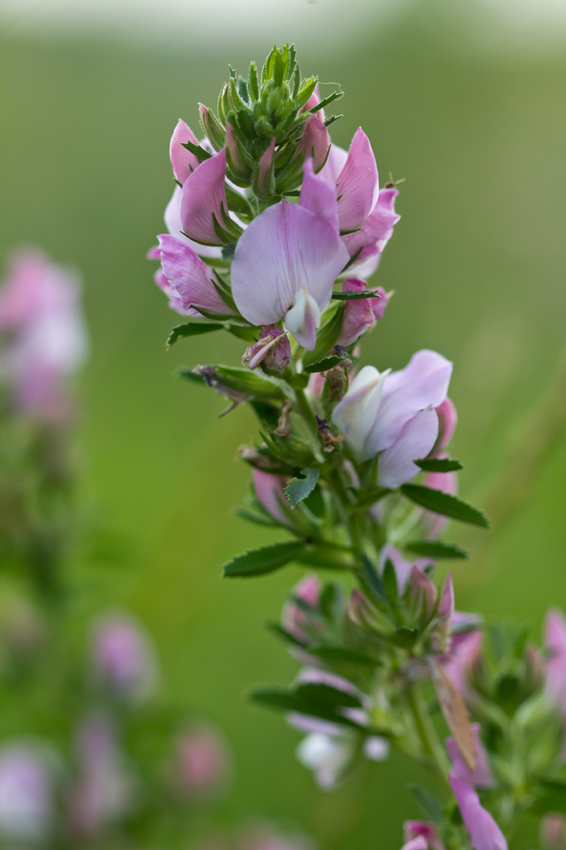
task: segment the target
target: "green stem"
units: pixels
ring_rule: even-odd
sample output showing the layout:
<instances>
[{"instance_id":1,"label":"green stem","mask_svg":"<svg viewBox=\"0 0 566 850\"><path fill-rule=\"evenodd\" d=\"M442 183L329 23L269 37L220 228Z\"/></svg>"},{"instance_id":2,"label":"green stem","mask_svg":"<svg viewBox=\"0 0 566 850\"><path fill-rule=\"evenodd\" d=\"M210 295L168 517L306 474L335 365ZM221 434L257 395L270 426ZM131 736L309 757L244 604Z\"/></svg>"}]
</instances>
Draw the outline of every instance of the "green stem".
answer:
<instances>
[{"instance_id":1,"label":"green stem","mask_svg":"<svg viewBox=\"0 0 566 850\"><path fill-rule=\"evenodd\" d=\"M322 440L315 417L304 390L300 389L295 389L295 393L298 405L308 428L314 438L316 446L320 449L322 442ZM319 459L321 463L323 459L321 455Z\"/></svg>"},{"instance_id":2,"label":"green stem","mask_svg":"<svg viewBox=\"0 0 566 850\"><path fill-rule=\"evenodd\" d=\"M438 774L450 790L450 784L448 780L449 766L447 758L429 716L422 706L415 684L407 686L406 693L407 701L425 754L429 757Z\"/></svg>"}]
</instances>

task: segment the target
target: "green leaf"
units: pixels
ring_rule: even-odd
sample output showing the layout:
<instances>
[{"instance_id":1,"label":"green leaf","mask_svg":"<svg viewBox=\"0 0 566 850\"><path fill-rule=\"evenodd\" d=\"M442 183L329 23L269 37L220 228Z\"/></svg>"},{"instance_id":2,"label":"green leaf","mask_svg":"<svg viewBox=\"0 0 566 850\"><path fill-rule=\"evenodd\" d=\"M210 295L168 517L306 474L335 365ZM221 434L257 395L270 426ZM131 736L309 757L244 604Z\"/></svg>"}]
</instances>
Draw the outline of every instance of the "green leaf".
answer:
<instances>
[{"instance_id":1,"label":"green leaf","mask_svg":"<svg viewBox=\"0 0 566 850\"><path fill-rule=\"evenodd\" d=\"M428 791L418 784L410 784L409 788L413 794L420 809L425 819L431 821L436 824L442 824L444 819L441 805L438 802Z\"/></svg>"},{"instance_id":2,"label":"green leaf","mask_svg":"<svg viewBox=\"0 0 566 850\"><path fill-rule=\"evenodd\" d=\"M306 469L301 470L302 478L293 478L286 487L284 491L293 509L311 493L318 482L320 473L318 467L311 467Z\"/></svg>"},{"instance_id":3,"label":"green leaf","mask_svg":"<svg viewBox=\"0 0 566 850\"><path fill-rule=\"evenodd\" d=\"M280 523L274 521L241 507L236 507L235 511L236 515L253 523L256 524L268 527L280 527Z\"/></svg>"},{"instance_id":4,"label":"green leaf","mask_svg":"<svg viewBox=\"0 0 566 850\"><path fill-rule=\"evenodd\" d=\"M341 292L337 291L332 293L332 299L342 301L359 300L371 298L379 298L381 297L376 290L365 290L361 291L351 291Z\"/></svg>"},{"instance_id":5,"label":"green leaf","mask_svg":"<svg viewBox=\"0 0 566 850\"><path fill-rule=\"evenodd\" d=\"M334 346L339 337L342 326L345 305L340 304L334 310L327 322L323 325L317 333L316 345L314 350L310 352L306 352L303 358L303 362L305 370L307 366L318 362L325 357Z\"/></svg>"},{"instance_id":6,"label":"green leaf","mask_svg":"<svg viewBox=\"0 0 566 850\"><path fill-rule=\"evenodd\" d=\"M189 141L185 143L181 143L181 145L198 158L201 163L212 156L211 154L199 145Z\"/></svg>"},{"instance_id":7,"label":"green leaf","mask_svg":"<svg viewBox=\"0 0 566 850\"><path fill-rule=\"evenodd\" d=\"M293 389L305 389L308 384L309 379L307 374L305 372L294 374L290 377L289 382Z\"/></svg>"},{"instance_id":8,"label":"green leaf","mask_svg":"<svg viewBox=\"0 0 566 850\"><path fill-rule=\"evenodd\" d=\"M440 473L461 470L463 467L459 461L448 458L432 458L428 459L417 460L413 462L424 471Z\"/></svg>"},{"instance_id":9,"label":"green leaf","mask_svg":"<svg viewBox=\"0 0 566 850\"><path fill-rule=\"evenodd\" d=\"M167 339L166 345L169 349L180 337L189 337L204 334L223 329L224 325L220 323L198 320L190 322L173 327Z\"/></svg>"},{"instance_id":10,"label":"green leaf","mask_svg":"<svg viewBox=\"0 0 566 850\"><path fill-rule=\"evenodd\" d=\"M321 519L324 517L326 509L323 495L319 486L315 486L312 492L308 495L304 501L305 505L314 517Z\"/></svg>"},{"instance_id":11,"label":"green leaf","mask_svg":"<svg viewBox=\"0 0 566 850\"><path fill-rule=\"evenodd\" d=\"M422 541L414 541L403 545L403 548L407 551L424 557L428 557L436 559L468 559L468 552L455 545L448 544L441 541L430 541L424 540Z\"/></svg>"},{"instance_id":12,"label":"green leaf","mask_svg":"<svg viewBox=\"0 0 566 850\"><path fill-rule=\"evenodd\" d=\"M486 528L490 527L486 516L480 511L471 505L451 495L438 490L420 485L406 484L401 486L401 492L412 501L428 510L451 518L460 521Z\"/></svg>"},{"instance_id":13,"label":"green leaf","mask_svg":"<svg viewBox=\"0 0 566 850\"><path fill-rule=\"evenodd\" d=\"M304 545L303 541L287 541L269 545L258 549L251 550L236 557L223 566L223 576L232 578L236 577L241 578L255 577L273 572L285 566L304 550Z\"/></svg>"},{"instance_id":14,"label":"green leaf","mask_svg":"<svg viewBox=\"0 0 566 850\"><path fill-rule=\"evenodd\" d=\"M360 725L341 714L330 704L307 698L304 694L300 694L282 689L272 688L269 689L259 689L249 694L252 700L273 709L287 712L292 711L330 721L351 728L359 729Z\"/></svg>"},{"instance_id":15,"label":"green leaf","mask_svg":"<svg viewBox=\"0 0 566 850\"><path fill-rule=\"evenodd\" d=\"M336 355L332 355L317 362L304 367L304 373L310 373L323 372L335 366L346 358Z\"/></svg>"},{"instance_id":16,"label":"green leaf","mask_svg":"<svg viewBox=\"0 0 566 850\"><path fill-rule=\"evenodd\" d=\"M178 375L182 378L196 384L205 385L204 377L200 374L194 372L191 367L180 367L178 370Z\"/></svg>"},{"instance_id":17,"label":"green leaf","mask_svg":"<svg viewBox=\"0 0 566 850\"><path fill-rule=\"evenodd\" d=\"M285 382L260 371L252 371L246 367L213 366L214 370L219 381L231 389L257 397L268 398L283 398L287 396L289 391Z\"/></svg>"},{"instance_id":18,"label":"green leaf","mask_svg":"<svg viewBox=\"0 0 566 850\"><path fill-rule=\"evenodd\" d=\"M387 603L387 595L381 579L377 570L366 555L362 554L361 558L364 570L364 576L370 589L376 598L383 603Z\"/></svg>"},{"instance_id":19,"label":"green leaf","mask_svg":"<svg viewBox=\"0 0 566 850\"><path fill-rule=\"evenodd\" d=\"M416 641L419 635L418 629L414 628L409 628L405 626L398 627L392 637L390 638L392 642L404 648L410 648Z\"/></svg>"},{"instance_id":20,"label":"green leaf","mask_svg":"<svg viewBox=\"0 0 566 850\"><path fill-rule=\"evenodd\" d=\"M337 707L362 708L363 706L359 698L354 694L339 689L327 684L318 682L306 682L298 684L295 688L296 695L337 708Z\"/></svg>"},{"instance_id":21,"label":"green leaf","mask_svg":"<svg viewBox=\"0 0 566 850\"><path fill-rule=\"evenodd\" d=\"M305 644L300 641L278 623L269 621L266 625L269 630L274 634L285 642L292 645L305 649Z\"/></svg>"},{"instance_id":22,"label":"green leaf","mask_svg":"<svg viewBox=\"0 0 566 850\"><path fill-rule=\"evenodd\" d=\"M370 508L379 501L391 491L389 488L379 487L365 492L360 490L358 502L349 509L357 511L362 510L364 511Z\"/></svg>"},{"instance_id":23,"label":"green leaf","mask_svg":"<svg viewBox=\"0 0 566 850\"><path fill-rule=\"evenodd\" d=\"M390 603L394 606L397 602L398 596L398 591L397 578L395 568L391 560L387 558L383 573L383 586L387 597Z\"/></svg>"},{"instance_id":24,"label":"green leaf","mask_svg":"<svg viewBox=\"0 0 566 850\"><path fill-rule=\"evenodd\" d=\"M345 647L339 646L322 646L318 647L308 647L309 654L316 656L329 665L342 664L350 664L365 667L369 667L374 668L381 665L380 661L372 658L364 653Z\"/></svg>"},{"instance_id":25,"label":"green leaf","mask_svg":"<svg viewBox=\"0 0 566 850\"><path fill-rule=\"evenodd\" d=\"M311 113L315 113L329 105L333 102L339 99L343 96L344 92L340 91L335 91L330 95L325 98L316 105L308 111Z\"/></svg>"}]
</instances>

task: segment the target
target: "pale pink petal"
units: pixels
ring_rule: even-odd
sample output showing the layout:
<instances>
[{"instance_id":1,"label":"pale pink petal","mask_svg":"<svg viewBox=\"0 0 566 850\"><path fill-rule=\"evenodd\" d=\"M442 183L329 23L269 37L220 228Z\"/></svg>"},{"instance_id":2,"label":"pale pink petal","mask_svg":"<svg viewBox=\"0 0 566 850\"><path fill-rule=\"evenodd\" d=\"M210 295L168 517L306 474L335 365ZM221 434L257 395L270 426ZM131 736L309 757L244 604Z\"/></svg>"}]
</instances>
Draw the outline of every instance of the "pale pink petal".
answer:
<instances>
[{"instance_id":1,"label":"pale pink petal","mask_svg":"<svg viewBox=\"0 0 566 850\"><path fill-rule=\"evenodd\" d=\"M160 245L162 269L173 295L180 299L183 310L187 311L192 307L197 309L200 307L207 311L220 315L229 315L234 313L222 300L214 286L214 275L207 265L202 261L192 249L172 236L166 234L158 237Z\"/></svg>"},{"instance_id":2,"label":"pale pink petal","mask_svg":"<svg viewBox=\"0 0 566 850\"><path fill-rule=\"evenodd\" d=\"M170 155L174 176L179 183L183 185L190 174L199 166L199 159L182 145L189 141L198 145L198 141L186 123L180 118L170 141Z\"/></svg>"},{"instance_id":3,"label":"pale pink petal","mask_svg":"<svg viewBox=\"0 0 566 850\"><path fill-rule=\"evenodd\" d=\"M452 371L452 364L438 353L428 350L421 350L414 355L407 366L402 370L389 374L385 382L379 411L369 438L370 457L392 445L398 438L403 427L419 410L440 405L446 396Z\"/></svg>"},{"instance_id":4,"label":"pale pink petal","mask_svg":"<svg viewBox=\"0 0 566 850\"><path fill-rule=\"evenodd\" d=\"M378 469L378 486L394 488L406 483L419 473L420 469L413 461L427 456L435 441L438 431L438 418L434 409L426 409L419 412L403 426L395 442L380 454Z\"/></svg>"},{"instance_id":5,"label":"pale pink petal","mask_svg":"<svg viewBox=\"0 0 566 850\"><path fill-rule=\"evenodd\" d=\"M171 199L166 208L164 216L164 220L169 233L193 249L200 256L214 258L220 258L222 255L220 247L215 246L203 245L190 239L182 233L183 226L181 222L181 210L182 190L180 186L176 186Z\"/></svg>"},{"instance_id":6,"label":"pale pink petal","mask_svg":"<svg viewBox=\"0 0 566 850\"><path fill-rule=\"evenodd\" d=\"M342 346L347 347L357 340L361 335L375 326L377 320L382 318L388 302L388 296L380 286L375 292L381 297L348 301L345 305L344 316L339 338L337 342ZM366 281L356 278L349 278L344 281L342 291L364 291L367 287Z\"/></svg>"},{"instance_id":7,"label":"pale pink petal","mask_svg":"<svg viewBox=\"0 0 566 850\"><path fill-rule=\"evenodd\" d=\"M508 844L503 834L490 813L482 807L477 793L464 782L451 775L450 782L460 810L464 824L470 836L473 850L508 850Z\"/></svg>"},{"instance_id":8,"label":"pale pink petal","mask_svg":"<svg viewBox=\"0 0 566 850\"><path fill-rule=\"evenodd\" d=\"M341 231L350 231L360 227L374 207L378 197L378 173L374 155L368 138L361 128L358 128L352 141L345 164L337 179L336 186L339 218Z\"/></svg>"},{"instance_id":9,"label":"pale pink petal","mask_svg":"<svg viewBox=\"0 0 566 850\"><path fill-rule=\"evenodd\" d=\"M262 156L259 162L259 166L258 187L260 191L264 190L268 172L272 165L276 142L275 136L273 137L268 147Z\"/></svg>"},{"instance_id":10,"label":"pale pink petal","mask_svg":"<svg viewBox=\"0 0 566 850\"><path fill-rule=\"evenodd\" d=\"M223 211L227 214L227 205L225 189L226 155L226 150L222 149L219 153L203 162L185 181L183 188L180 212L182 227L185 234L196 241L216 245L222 245L223 241L217 235L214 229L213 216L222 227L223 219Z\"/></svg>"},{"instance_id":11,"label":"pale pink petal","mask_svg":"<svg viewBox=\"0 0 566 850\"><path fill-rule=\"evenodd\" d=\"M422 836L417 836L404 844L401 850L427 850L428 846L426 839Z\"/></svg>"},{"instance_id":12,"label":"pale pink petal","mask_svg":"<svg viewBox=\"0 0 566 850\"><path fill-rule=\"evenodd\" d=\"M439 433L432 454L435 458L443 451L450 442L454 433L457 422L457 413L453 402L447 397L436 409L439 420Z\"/></svg>"},{"instance_id":13,"label":"pale pink petal","mask_svg":"<svg viewBox=\"0 0 566 850\"><path fill-rule=\"evenodd\" d=\"M550 655L546 665L546 690L549 697L559 708L566 709L566 621L562 612L558 609L553 609L547 614L545 626L545 646Z\"/></svg>"},{"instance_id":14,"label":"pale pink petal","mask_svg":"<svg viewBox=\"0 0 566 850\"><path fill-rule=\"evenodd\" d=\"M306 288L321 311L326 308L331 297L334 280L347 260L347 252L341 240L324 221L297 204L284 201L270 207L253 220L238 241L232 265L232 292L239 310L247 320L256 325L266 325L278 323L293 305L297 294Z\"/></svg>"},{"instance_id":15,"label":"pale pink petal","mask_svg":"<svg viewBox=\"0 0 566 850\"><path fill-rule=\"evenodd\" d=\"M327 161L319 176L335 190L336 183L339 176L346 163L348 155L347 151L332 143Z\"/></svg>"},{"instance_id":16,"label":"pale pink petal","mask_svg":"<svg viewBox=\"0 0 566 850\"><path fill-rule=\"evenodd\" d=\"M282 508L281 503L286 504L288 501L284 492L284 487L287 482L285 478L262 471L258 469L254 469L253 474L253 480L256 496L261 505L272 517L281 522L288 525L291 523Z\"/></svg>"},{"instance_id":17,"label":"pale pink petal","mask_svg":"<svg viewBox=\"0 0 566 850\"><path fill-rule=\"evenodd\" d=\"M313 160L309 159L303 165L304 176L299 201L299 205L327 223L335 233L339 234L339 228L336 199L333 187L314 174Z\"/></svg>"},{"instance_id":18,"label":"pale pink petal","mask_svg":"<svg viewBox=\"0 0 566 850\"><path fill-rule=\"evenodd\" d=\"M399 193L397 189L380 189L377 201L370 214L365 220L360 230L343 236L351 257L357 255L357 263L365 260L371 256L375 255L377 260L393 233L394 225L399 221L400 217L395 211L395 199Z\"/></svg>"},{"instance_id":19,"label":"pale pink petal","mask_svg":"<svg viewBox=\"0 0 566 850\"><path fill-rule=\"evenodd\" d=\"M420 837L424 838L426 846L432 850L444 850L444 846L439 838L437 830L434 824L421 821L408 821L404 823L404 837L406 841Z\"/></svg>"}]
</instances>

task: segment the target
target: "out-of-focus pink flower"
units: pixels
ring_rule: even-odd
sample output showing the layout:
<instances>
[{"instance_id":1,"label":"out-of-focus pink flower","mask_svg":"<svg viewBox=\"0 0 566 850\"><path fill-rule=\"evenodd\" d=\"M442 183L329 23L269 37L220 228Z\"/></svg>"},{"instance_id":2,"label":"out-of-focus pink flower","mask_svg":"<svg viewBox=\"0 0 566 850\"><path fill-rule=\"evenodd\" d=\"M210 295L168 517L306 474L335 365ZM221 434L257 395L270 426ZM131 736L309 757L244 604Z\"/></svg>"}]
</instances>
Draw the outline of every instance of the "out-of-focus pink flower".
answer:
<instances>
[{"instance_id":1,"label":"out-of-focus pink flower","mask_svg":"<svg viewBox=\"0 0 566 850\"><path fill-rule=\"evenodd\" d=\"M290 343L287 334L277 325L269 325L262 329L258 342L248 347L242 359L242 363L251 369L255 369L263 362L268 370L279 371L283 369L290 363L291 357Z\"/></svg>"},{"instance_id":2,"label":"out-of-focus pink flower","mask_svg":"<svg viewBox=\"0 0 566 850\"><path fill-rule=\"evenodd\" d=\"M444 669L454 686L465 698L469 698L468 672L473 664L480 655L483 639L483 633L480 628L451 635L449 651L442 661ZM479 626L479 619L476 615L459 612L454 612L450 622L451 629L455 626Z\"/></svg>"},{"instance_id":3,"label":"out-of-focus pink flower","mask_svg":"<svg viewBox=\"0 0 566 850\"><path fill-rule=\"evenodd\" d=\"M84 718L77 729L76 744L77 772L71 792L68 807L68 813L72 830L76 835L85 837L97 834L110 824L117 822L129 812L134 802L134 785L132 777L126 771L118 744L114 727L110 720L103 715L94 714Z\"/></svg>"},{"instance_id":4,"label":"out-of-focus pink flower","mask_svg":"<svg viewBox=\"0 0 566 850\"><path fill-rule=\"evenodd\" d=\"M156 655L150 638L141 625L126 613L105 614L98 619L93 630L91 651L93 671L98 682L116 696L135 702L140 702L149 698L156 689L158 673Z\"/></svg>"},{"instance_id":5,"label":"out-of-focus pink flower","mask_svg":"<svg viewBox=\"0 0 566 850\"><path fill-rule=\"evenodd\" d=\"M418 836L413 838L408 841L403 845L402 850L427 850L428 846L426 839L422 836Z\"/></svg>"},{"instance_id":6,"label":"out-of-focus pink flower","mask_svg":"<svg viewBox=\"0 0 566 850\"><path fill-rule=\"evenodd\" d=\"M456 409L451 399L447 397L440 405L436 407L436 411L439 421L439 428L437 440L431 453L433 457L438 457L443 450L447 447L451 440L457 424L457 414Z\"/></svg>"},{"instance_id":7,"label":"out-of-focus pink flower","mask_svg":"<svg viewBox=\"0 0 566 850\"><path fill-rule=\"evenodd\" d=\"M404 825L404 839L407 842L420 838L424 839L424 848L432 850L444 850L444 846L439 837L436 827L432 824L422 821L407 821ZM408 843L405 847L409 846Z\"/></svg>"},{"instance_id":8,"label":"out-of-focus pink flower","mask_svg":"<svg viewBox=\"0 0 566 850\"><path fill-rule=\"evenodd\" d=\"M335 197L329 187L315 177L311 160L307 160L304 167L304 181L298 205L284 200L269 207L251 222L237 242L231 271L232 291L236 305L244 317L254 325L272 325L284 320L287 328L300 345L309 350L314 348L322 311L329 305L334 281L348 260L348 254L338 232Z\"/></svg>"},{"instance_id":9,"label":"out-of-focus pink flower","mask_svg":"<svg viewBox=\"0 0 566 850\"><path fill-rule=\"evenodd\" d=\"M424 480L425 486L444 492L450 495L456 495L458 490L458 480L456 471L443 472L445 473L433 472L426 473ZM422 510L422 515L425 526L424 534L427 538L432 539L437 538L444 530L449 521L446 517L434 513L430 511ZM447 456L442 452L438 457L441 459Z\"/></svg>"},{"instance_id":10,"label":"out-of-focus pink flower","mask_svg":"<svg viewBox=\"0 0 566 850\"><path fill-rule=\"evenodd\" d=\"M564 850L566 847L566 820L565 816L559 813L551 813L543 817L541 823L540 834L542 846L548 850Z\"/></svg>"},{"instance_id":11,"label":"out-of-focus pink flower","mask_svg":"<svg viewBox=\"0 0 566 850\"><path fill-rule=\"evenodd\" d=\"M365 332L373 329L377 321L382 318L390 296L380 287L376 290L379 297L347 301L345 306L343 322L337 343L347 348L353 343ZM364 291L368 286L365 281L357 278L348 278L343 283L342 290L346 292L351 291Z\"/></svg>"},{"instance_id":12,"label":"out-of-focus pink flower","mask_svg":"<svg viewBox=\"0 0 566 850\"><path fill-rule=\"evenodd\" d=\"M545 646L549 653L549 657L546 664L546 691L549 698L558 708L566 713L566 621L562 612L558 609L553 609L547 613L545 628Z\"/></svg>"},{"instance_id":13,"label":"out-of-focus pink flower","mask_svg":"<svg viewBox=\"0 0 566 850\"><path fill-rule=\"evenodd\" d=\"M53 826L55 811L53 780L48 764L48 754L40 748L27 741L14 741L3 745L0 751L0 836L9 842L28 841L48 838Z\"/></svg>"},{"instance_id":14,"label":"out-of-focus pink flower","mask_svg":"<svg viewBox=\"0 0 566 850\"><path fill-rule=\"evenodd\" d=\"M351 736L347 732L340 735L332 736L315 732L303 739L297 748L297 757L300 763L311 770L319 787L324 790L331 790L339 784L343 777L354 756L354 743Z\"/></svg>"},{"instance_id":15,"label":"out-of-focus pink flower","mask_svg":"<svg viewBox=\"0 0 566 850\"><path fill-rule=\"evenodd\" d=\"M377 484L381 486L394 488L414 477L420 470L413 461L427 456L435 443L438 432L438 419L435 409L446 397L453 365L436 352L424 350L416 353L405 369L395 372L387 371L380 374L375 367L366 366L355 376L345 397L334 409L333 420L344 435L349 447L358 461L364 461L380 453Z\"/></svg>"},{"instance_id":16,"label":"out-of-focus pink flower","mask_svg":"<svg viewBox=\"0 0 566 850\"><path fill-rule=\"evenodd\" d=\"M65 390L65 382L83 364L87 351L87 335L80 305L80 284L74 274L53 264L39 250L21 250L12 256L7 277L0 291L0 332L8 335L0 354L0 375L10 386L14 402L18 409L49 420L66 418L69 405Z\"/></svg>"},{"instance_id":17,"label":"out-of-focus pink flower","mask_svg":"<svg viewBox=\"0 0 566 850\"><path fill-rule=\"evenodd\" d=\"M161 271L156 278L156 282L170 298L171 306L179 312L191 316L200 316L199 307L206 312L222 316L234 315L234 311L223 301L216 289L214 273L210 269L191 247L173 236L166 234L158 236L159 248L153 249L152 256L158 253L161 264Z\"/></svg>"},{"instance_id":18,"label":"out-of-focus pink flower","mask_svg":"<svg viewBox=\"0 0 566 850\"><path fill-rule=\"evenodd\" d=\"M309 624L309 618L307 613L294 601L290 601L284 607L282 620L284 628L299 641L306 642L309 640L309 634L305 629ZM307 576L298 583L293 592L293 597L305 603L315 611L318 609L321 584L316 576Z\"/></svg>"},{"instance_id":19,"label":"out-of-focus pink flower","mask_svg":"<svg viewBox=\"0 0 566 850\"><path fill-rule=\"evenodd\" d=\"M214 797L222 790L230 777L232 766L227 745L216 729L209 725L201 722L192 726L178 737L175 748L175 786L182 796L201 799Z\"/></svg>"},{"instance_id":20,"label":"out-of-focus pink flower","mask_svg":"<svg viewBox=\"0 0 566 850\"><path fill-rule=\"evenodd\" d=\"M287 498L284 492L284 487L286 483L286 479L281 476L274 475L254 468L253 475L253 480L256 497L264 509L275 519L285 524L289 524L289 520L282 508L282 504L288 504Z\"/></svg>"},{"instance_id":21,"label":"out-of-focus pink flower","mask_svg":"<svg viewBox=\"0 0 566 850\"><path fill-rule=\"evenodd\" d=\"M479 735L480 725L474 722L471 727L476 756L476 766L474 770L470 769L462 756L455 740L451 737L447 738L445 743L452 761L452 766L451 775L457 779L474 787L485 788L492 788L495 784L487 756Z\"/></svg>"},{"instance_id":22,"label":"out-of-focus pink flower","mask_svg":"<svg viewBox=\"0 0 566 850\"><path fill-rule=\"evenodd\" d=\"M388 560L392 562L395 571L399 593L404 593L405 589L413 568L421 571L434 563L431 559L423 558L419 558L411 560L406 560L396 548L388 544L381 549L378 571L382 575Z\"/></svg>"},{"instance_id":23,"label":"out-of-focus pink flower","mask_svg":"<svg viewBox=\"0 0 566 850\"><path fill-rule=\"evenodd\" d=\"M449 779L461 813L464 824L469 834L473 850L508 850L508 844L503 834L490 813L482 807L477 793L467 784L450 774Z\"/></svg>"},{"instance_id":24,"label":"out-of-focus pink flower","mask_svg":"<svg viewBox=\"0 0 566 850\"><path fill-rule=\"evenodd\" d=\"M268 823L263 823L248 828L242 831L236 842L236 850L316 850L312 841L302 835L287 835L280 832L272 825Z\"/></svg>"}]
</instances>

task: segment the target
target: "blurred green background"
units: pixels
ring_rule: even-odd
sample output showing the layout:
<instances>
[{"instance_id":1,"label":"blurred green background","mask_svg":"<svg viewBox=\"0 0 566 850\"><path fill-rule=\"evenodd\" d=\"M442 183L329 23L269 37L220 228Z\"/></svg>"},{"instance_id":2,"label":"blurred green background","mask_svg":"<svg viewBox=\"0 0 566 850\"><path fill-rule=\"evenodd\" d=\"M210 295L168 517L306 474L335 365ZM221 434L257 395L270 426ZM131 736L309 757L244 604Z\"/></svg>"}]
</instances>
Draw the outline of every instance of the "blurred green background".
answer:
<instances>
[{"instance_id":1,"label":"blurred green background","mask_svg":"<svg viewBox=\"0 0 566 850\"><path fill-rule=\"evenodd\" d=\"M235 517L231 507L244 496L250 471L236 460L236 448L254 434L254 423L246 409L217 420L223 400L173 377L178 363L239 362L241 343L212 335L182 341L168 354L163 343L176 318L151 280L155 266L143 258L163 228L162 214L173 187L167 143L179 115L197 129L197 100L213 105L230 63L244 72L250 57L260 61L271 46L269 39L250 48L227 43L201 51L144 47L86 36L51 40L5 34L1 39L2 79L0 246L4 256L15 244L39 243L56 261L76 265L83 274L93 353L80 386L85 408L79 436L84 467L82 498L124 542L127 553L95 572L77 564L76 574L96 589L96 602L130 605L150 628L161 652L167 696L216 720L233 743L237 767L235 787L221 814L227 824L257 814L299 824L325 848L399 848L402 819L417 814L404 782L414 777L401 757L366 769L332 794L322 794L292 754L299 737L277 717L248 704L244 695L252 683L289 683L297 665L264 629L265 620L276 618L286 593L301 573L295 568L250 583L221 581L220 566L230 556L271 537ZM420 347L435 348L456 363L451 392L461 417L452 452L465 464L460 486L463 496L485 504L513 444L552 386L566 349L566 242L564 238L566 121L564 90L566 52L480 45L468 38L467 21L435 3L425 3L335 50L301 50L300 26L295 36L303 71L343 84L343 117L333 128L333 139L345 148L360 123L372 141L383 181L405 177L398 205L402 217L374 281L396 293L385 318L365 345L364 358L382 368L401 368ZM566 436L555 445L519 510L480 547L477 533L451 529L453 538L469 544L477 556L457 570L458 604L488 614L532 619L537 629L548 603L566 605Z\"/></svg>"}]
</instances>

